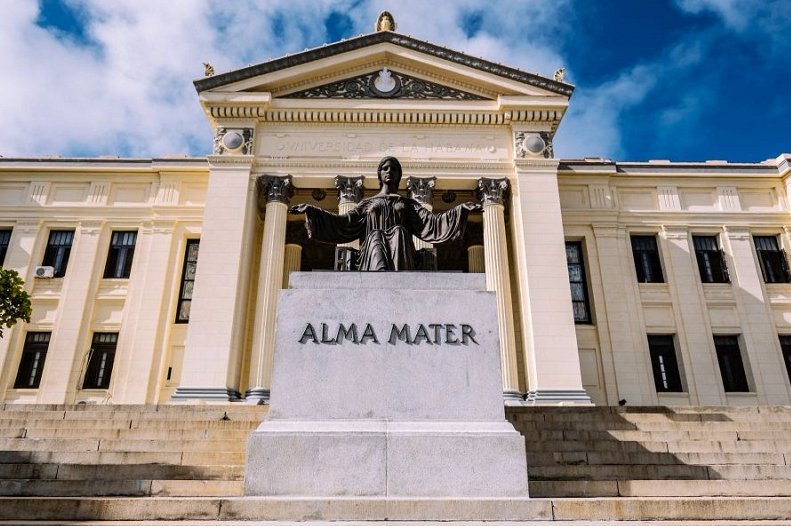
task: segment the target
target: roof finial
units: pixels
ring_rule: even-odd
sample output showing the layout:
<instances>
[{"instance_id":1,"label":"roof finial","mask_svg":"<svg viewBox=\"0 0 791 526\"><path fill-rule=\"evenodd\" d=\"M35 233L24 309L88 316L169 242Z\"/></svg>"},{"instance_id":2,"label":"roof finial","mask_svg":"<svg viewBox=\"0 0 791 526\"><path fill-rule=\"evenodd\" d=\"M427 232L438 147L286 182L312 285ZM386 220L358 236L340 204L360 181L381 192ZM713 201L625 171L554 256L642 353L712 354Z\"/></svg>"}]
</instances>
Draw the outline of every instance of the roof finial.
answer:
<instances>
[{"instance_id":1,"label":"roof finial","mask_svg":"<svg viewBox=\"0 0 791 526\"><path fill-rule=\"evenodd\" d=\"M209 63L205 62L203 62L204 68L204 74L206 77L210 77L215 75L215 70L213 66Z\"/></svg>"},{"instance_id":2,"label":"roof finial","mask_svg":"<svg viewBox=\"0 0 791 526\"><path fill-rule=\"evenodd\" d=\"M566 68L562 67L558 69L557 69L554 74L554 80L558 82L564 82L565 69Z\"/></svg>"},{"instance_id":3,"label":"roof finial","mask_svg":"<svg viewBox=\"0 0 791 526\"><path fill-rule=\"evenodd\" d=\"M377 32L386 31L395 31L397 26L391 13L387 11L382 11L379 16L376 22L375 29Z\"/></svg>"}]
</instances>

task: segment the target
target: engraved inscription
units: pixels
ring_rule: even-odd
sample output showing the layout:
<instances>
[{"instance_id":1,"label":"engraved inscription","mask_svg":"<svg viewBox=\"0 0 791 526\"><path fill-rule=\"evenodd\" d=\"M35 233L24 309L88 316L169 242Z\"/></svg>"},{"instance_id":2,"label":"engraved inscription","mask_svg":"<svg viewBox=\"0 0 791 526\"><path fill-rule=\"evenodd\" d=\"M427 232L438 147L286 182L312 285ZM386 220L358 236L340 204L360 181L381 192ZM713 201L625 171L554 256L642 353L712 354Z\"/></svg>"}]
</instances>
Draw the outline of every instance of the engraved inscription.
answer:
<instances>
[{"instance_id":1,"label":"engraved inscription","mask_svg":"<svg viewBox=\"0 0 791 526\"><path fill-rule=\"evenodd\" d=\"M474 328L470 325L465 323L456 324L450 323L405 324L393 323L386 332L389 336L386 341L391 345L402 343L409 345L479 345ZM342 323L307 323L298 341L301 344L311 343L322 345L337 345L346 342L359 345L374 344L381 344L375 329L369 322L364 325L355 323L346 324Z\"/></svg>"}]
</instances>

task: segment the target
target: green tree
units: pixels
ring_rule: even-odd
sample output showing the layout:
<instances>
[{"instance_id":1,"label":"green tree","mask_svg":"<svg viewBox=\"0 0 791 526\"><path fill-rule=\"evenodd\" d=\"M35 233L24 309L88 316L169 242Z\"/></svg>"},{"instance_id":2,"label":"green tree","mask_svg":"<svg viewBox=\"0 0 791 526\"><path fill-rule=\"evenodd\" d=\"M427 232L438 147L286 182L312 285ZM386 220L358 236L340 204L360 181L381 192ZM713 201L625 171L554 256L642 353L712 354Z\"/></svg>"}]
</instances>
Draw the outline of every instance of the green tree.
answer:
<instances>
[{"instance_id":1,"label":"green tree","mask_svg":"<svg viewBox=\"0 0 791 526\"><path fill-rule=\"evenodd\" d=\"M0 268L0 339L3 335L3 328L12 326L20 319L30 322L31 308L30 297L28 293L24 288L24 282L15 270Z\"/></svg>"}]
</instances>

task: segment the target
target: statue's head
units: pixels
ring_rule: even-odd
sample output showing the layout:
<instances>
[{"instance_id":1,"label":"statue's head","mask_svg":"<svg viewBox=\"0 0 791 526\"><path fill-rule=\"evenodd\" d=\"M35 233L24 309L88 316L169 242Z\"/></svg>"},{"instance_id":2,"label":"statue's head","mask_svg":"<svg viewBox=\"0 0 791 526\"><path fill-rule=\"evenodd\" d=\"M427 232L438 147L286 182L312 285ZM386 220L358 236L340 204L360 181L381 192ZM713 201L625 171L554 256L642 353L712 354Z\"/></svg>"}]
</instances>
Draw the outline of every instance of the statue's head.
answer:
<instances>
[{"instance_id":1,"label":"statue's head","mask_svg":"<svg viewBox=\"0 0 791 526\"><path fill-rule=\"evenodd\" d=\"M383 173L389 173L389 178L388 185L392 188L397 189L402 176L402 168L400 163L396 157L388 156L382 159L379 164L377 170L377 175L380 189L384 185L383 177Z\"/></svg>"}]
</instances>

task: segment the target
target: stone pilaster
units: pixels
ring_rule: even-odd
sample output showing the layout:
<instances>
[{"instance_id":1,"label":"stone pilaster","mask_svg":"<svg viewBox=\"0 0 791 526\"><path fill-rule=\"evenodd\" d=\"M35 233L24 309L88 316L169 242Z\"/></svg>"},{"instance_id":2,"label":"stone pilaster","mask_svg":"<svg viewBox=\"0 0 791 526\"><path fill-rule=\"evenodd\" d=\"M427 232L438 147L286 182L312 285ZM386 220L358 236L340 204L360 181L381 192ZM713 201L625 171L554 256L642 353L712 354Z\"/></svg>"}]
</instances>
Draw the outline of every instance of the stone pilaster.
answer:
<instances>
[{"instance_id":1,"label":"stone pilaster","mask_svg":"<svg viewBox=\"0 0 791 526\"><path fill-rule=\"evenodd\" d=\"M724 241L726 252L730 254L733 267L730 273L741 326L740 346L745 360L744 366L748 374L748 379L751 390L757 392L757 404L785 405L789 403L788 385L776 330L773 323L774 313L769 302L770 296L784 294L785 285L764 284L759 263L756 254L751 230L744 228L728 228ZM736 393L726 394L726 398L742 396Z\"/></svg>"},{"instance_id":2,"label":"stone pilaster","mask_svg":"<svg viewBox=\"0 0 791 526\"><path fill-rule=\"evenodd\" d=\"M590 399L582 385L580 362L573 316L565 249L565 241L557 173L557 161L542 159L515 161L516 178L512 194L512 220L514 224L514 247L520 293L523 342L528 382L527 402L538 404L591 404ZM487 260L487 276L489 272L489 261Z\"/></svg>"},{"instance_id":3,"label":"stone pilaster","mask_svg":"<svg viewBox=\"0 0 791 526\"><path fill-rule=\"evenodd\" d=\"M431 212L433 209L433 192L436 181L436 177L423 178L413 177L407 178L407 187L409 197L420 203L425 208ZM422 240L416 237L412 237L416 250L428 248L432 248L433 245Z\"/></svg>"},{"instance_id":4,"label":"stone pilaster","mask_svg":"<svg viewBox=\"0 0 791 526\"><path fill-rule=\"evenodd\" d=\"M269 399L275 342L275 329L278 292L282 287L284 270L286 225L289 202L294 193L291 177L261 176L257 181L259 207L264 207L260 211L264 216L264 228L261 249L254 330L250 368L250 386L246 392L245 396L248 402L266 403Z\"/></svg>"},{"instance_id":5,"label":"stone pilaster","mask_svg":"<svg viewBox=\"0 0 791 526\"><path fill-rule=\"evenodd\" d=\"M519 402L522 398L519 388L515 337L513 329L514 322L510 286L509 264L506 241L504 210L504 198L509 186L507 179L480 178L478 182L478 192L483 203L484 243L484 253L487 290L496 292L496 298L504 398L506 402Z\"/></svg>"},{"instance_id":6,"label":"stone pilaster","mask_svg":"<svg viewBox=\"0 0 791 526\"><path fill-rule=\"evenodd\" d=\"M39 390L38 403L53 404L74 403L81 365L81 358L89 345L88 336L88 325L84 323L85 311L91 312L88 303L95 293L98 274L97 263L102 222L81 222L76 231L73 245L63 282L55 327L50 341Z\"/></svg>"},{"instance_id":7,"label":"stone pilaster","mask_svg":"<svg viewBox=\"0 0 791 526\"><path fill-rule=\"evenodd\" d=\"M225 401L237 400L239 396L242 350L245 337L245 321L248 302L251 255L255 231L256 211L255 189L250 176L252 156L213 156L209 158L210 164L209 182L200 241L200 251L193 295L180 385L172 397L174 401L196 400Z\"/></svg>"},{"instance_id":8,"label":"stone pilaster","mask_svg":"<svg viewBox=\"0 0 791 526\"><path fill-rule=\"evenodd\" d=\"M112 385L112 399L115 403L138 404L148 404L155 403L159 394L158 385L162 356L165 325L173 320L163 319L162 312L166 312L170 297L167 293L172 290L170 269L174 268L173 253L173 223L146 223L138 232L136 248L121 328L113 374L115 378ZM141 367L137 364L151 364L151 368Z\"/></svg>"}]
</instances>

